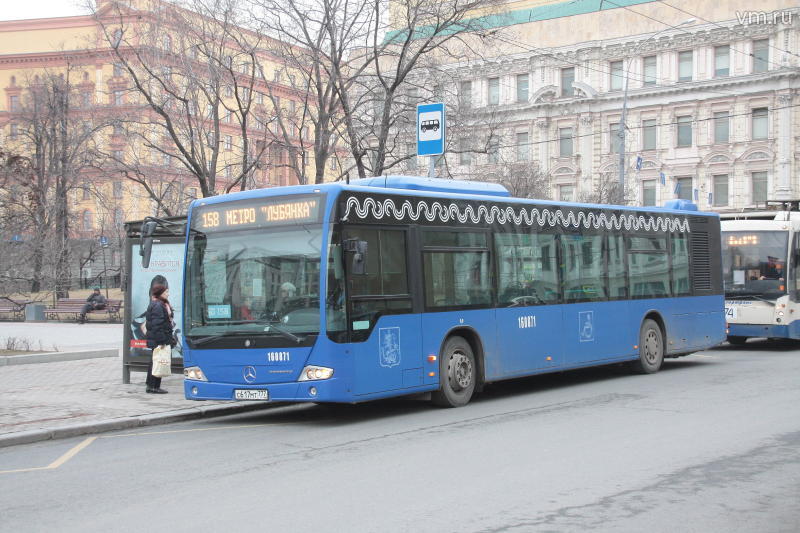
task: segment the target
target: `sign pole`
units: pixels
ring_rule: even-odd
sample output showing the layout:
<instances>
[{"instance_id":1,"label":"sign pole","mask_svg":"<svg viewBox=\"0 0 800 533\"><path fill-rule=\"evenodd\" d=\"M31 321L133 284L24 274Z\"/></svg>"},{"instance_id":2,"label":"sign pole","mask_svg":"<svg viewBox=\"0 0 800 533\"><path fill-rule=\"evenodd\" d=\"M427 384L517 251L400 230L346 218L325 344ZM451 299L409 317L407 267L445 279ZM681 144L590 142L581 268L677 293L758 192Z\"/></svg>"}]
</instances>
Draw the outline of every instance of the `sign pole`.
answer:
<instances>
[{"instance_id":1,"label":"sign pole","mask_svg":"<svg viewBox=\"0 0 800 533\"><path fill-rule=\"evenodd\" d=\"M429 158L429 162L428 177L430 178L434 178L435 176L435 156L430 156Z\"/></svg>"}]
</instances>

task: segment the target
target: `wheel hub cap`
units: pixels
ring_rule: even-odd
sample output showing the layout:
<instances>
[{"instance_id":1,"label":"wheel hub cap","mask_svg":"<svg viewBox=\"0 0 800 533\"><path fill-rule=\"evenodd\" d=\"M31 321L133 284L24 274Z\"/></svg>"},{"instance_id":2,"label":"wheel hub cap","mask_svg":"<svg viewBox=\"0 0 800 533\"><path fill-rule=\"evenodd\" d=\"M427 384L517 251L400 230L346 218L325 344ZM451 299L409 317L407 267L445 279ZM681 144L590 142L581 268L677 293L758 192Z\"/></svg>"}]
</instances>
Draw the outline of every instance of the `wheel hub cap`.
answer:
<instances>
[{"instance_id":1,"label":"wheel hub cap","mask_svg":"<svg viewBox=\"0 0 800 533\"><path fill-rule=\"evenodd\" d=\"M450 384L454 390L462 390L468 387L472 381L473 371L471 360L461 352L455 352L450 358L448 371Z\"/></svg>"}]
</instances>

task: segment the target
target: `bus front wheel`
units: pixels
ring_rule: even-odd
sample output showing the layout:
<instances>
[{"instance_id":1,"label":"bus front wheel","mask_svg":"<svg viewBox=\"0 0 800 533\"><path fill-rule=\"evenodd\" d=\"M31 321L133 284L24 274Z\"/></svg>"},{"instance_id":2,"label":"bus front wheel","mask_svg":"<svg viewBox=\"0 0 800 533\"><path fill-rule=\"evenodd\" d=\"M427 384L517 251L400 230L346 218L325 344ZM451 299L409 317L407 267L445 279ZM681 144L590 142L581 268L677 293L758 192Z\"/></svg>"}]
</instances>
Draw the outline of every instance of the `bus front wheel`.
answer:
<instances>
[{"instance_id":1,"label":"bus front wheel","mask_svg":"<svg viewBox=\"0 0 800 533\"><path fill-rule=\"evenodd\" d=\"M642 324L640 331L639 348L639 359L632 362L632 370L637 373L644 374L649 374L657 372L660 368L663 362L664 356L664 341L663 334L660 327L654 320L646 319Z\"/></svg>"},{"instance_id":2,"label":"bus front wheel","mask_svg":"<svg viewBox=\"0 0 800 533\"><path fill-rule=\"evenodd\" d=\"M432 402L436 405L446 407L458 407L468 404L475 389L477 373L474 354L470 345L463 337L453 336L446 341L439 359L439 367L441 388L432 394Z\"/></svg>"},{"instance_id":3,"label":"bus front wheel","mask_svg":"<svg viewBox=\"0 0 800 533\"><path fill-rule=\"evenodd\" d=\"M733 345L742 345L746 344L747 340L747 337L741 336L728 336L727 339L728 342Z\"/></svg>"}]
</instances>

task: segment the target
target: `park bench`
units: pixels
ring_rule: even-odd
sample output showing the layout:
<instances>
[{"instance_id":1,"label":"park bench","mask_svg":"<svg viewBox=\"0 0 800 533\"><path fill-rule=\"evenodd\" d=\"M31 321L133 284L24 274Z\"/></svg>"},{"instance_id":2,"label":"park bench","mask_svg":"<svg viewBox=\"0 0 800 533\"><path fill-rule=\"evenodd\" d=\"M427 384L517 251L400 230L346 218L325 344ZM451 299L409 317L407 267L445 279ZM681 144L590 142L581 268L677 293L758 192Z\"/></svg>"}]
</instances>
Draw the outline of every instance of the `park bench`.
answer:
<instances>
[{"instance_id":1,"label":"park bench","mask_svg":"<svg viewBox=\"0 0 800 533\"><path fill-rule=\"evenodd\" d=\"M55 306L44 309L45 317L50 320L59 320L63 317L68 317L75 320L79 320L81 311L86 301L85 299L75 298L59 298ZM90 310L87 314L87 318L94 316L100 316L105 315L108 323L115 321L121 321L121 314L122 300L116 299L107 299L105 309L100 309Z\"/></svg>"},{"instance_id":2,"label":"park bench","mask_svg":"<svg viewBox=\"0 0 800 533\"><path fill-rule=\"evenodd\" d=\"M25 320L25 308L28 302L21 302L15 301L7 297L0 297L0 315L4 316L12 320L21 321Z\"/></svg>"}]
</instances>

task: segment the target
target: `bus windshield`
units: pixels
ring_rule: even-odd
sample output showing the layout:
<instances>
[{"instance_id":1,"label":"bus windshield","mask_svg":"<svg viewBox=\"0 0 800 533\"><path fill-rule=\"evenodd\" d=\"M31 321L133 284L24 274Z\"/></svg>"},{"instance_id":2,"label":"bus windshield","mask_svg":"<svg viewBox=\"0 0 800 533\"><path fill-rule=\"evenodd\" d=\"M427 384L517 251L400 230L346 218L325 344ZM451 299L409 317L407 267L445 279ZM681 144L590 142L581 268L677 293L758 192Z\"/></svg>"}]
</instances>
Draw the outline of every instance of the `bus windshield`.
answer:
<instances>
[{"instance_id":1,"label":"bus windshield","mask_svg":"<svg viewBox=\"0 0 800 533\"><path fill-rule=\"evenodd\" d=\"M784 231L724 231L722 243L724 288L726 297L731 298L739 297L744 298L755 297L774 299L786 293L786 262L788 242L788 233Z\"/></svg>"},{"instance_id":2,"label":"bus windshield","mask_svg":"<svg viewBox=\"0 0 800 533\"><path fill-rule=\"evenodd\" d=\"M283 343L288 338L300 342L305 338L320 332L319 295L322 229L319 224L279 228L203 233L195 230L191 233L188 247L187 268L185 331L190 340L204 341L198 337L216 338L220 336L241 334L280 338Z\"/></svg>"}]
</instances>

